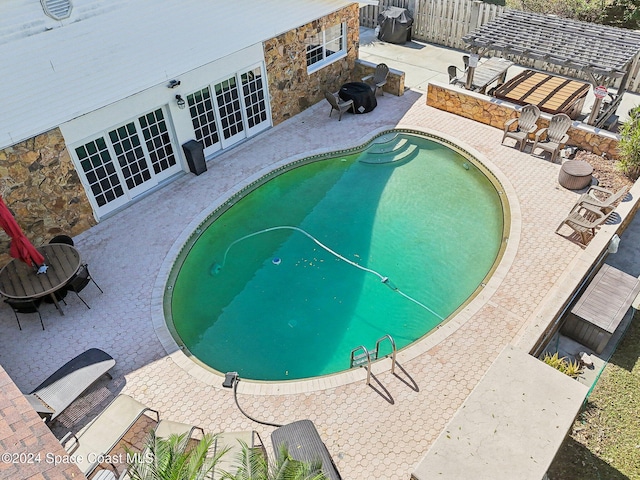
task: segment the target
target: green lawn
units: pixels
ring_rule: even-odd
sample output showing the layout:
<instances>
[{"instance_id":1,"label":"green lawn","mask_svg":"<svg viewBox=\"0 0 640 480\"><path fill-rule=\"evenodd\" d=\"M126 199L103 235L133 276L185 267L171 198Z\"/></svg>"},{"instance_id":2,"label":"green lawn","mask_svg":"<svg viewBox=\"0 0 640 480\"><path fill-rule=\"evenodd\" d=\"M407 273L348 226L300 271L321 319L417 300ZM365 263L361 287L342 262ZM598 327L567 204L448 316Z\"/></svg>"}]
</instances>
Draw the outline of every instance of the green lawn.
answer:
<instances>
[{"instance_id":1,"label":"green lawn","mask_svg":"<svg viewBox=\"0 0 640 480\"><path fill-rule=\"evenodd\" d=\"M632 323L592 392L586 406L579 415L568 438L563 445L549 471L549 480L620 480L625 479L640 480L640 314L636 314Z\"/></svg>"}]
</instances>

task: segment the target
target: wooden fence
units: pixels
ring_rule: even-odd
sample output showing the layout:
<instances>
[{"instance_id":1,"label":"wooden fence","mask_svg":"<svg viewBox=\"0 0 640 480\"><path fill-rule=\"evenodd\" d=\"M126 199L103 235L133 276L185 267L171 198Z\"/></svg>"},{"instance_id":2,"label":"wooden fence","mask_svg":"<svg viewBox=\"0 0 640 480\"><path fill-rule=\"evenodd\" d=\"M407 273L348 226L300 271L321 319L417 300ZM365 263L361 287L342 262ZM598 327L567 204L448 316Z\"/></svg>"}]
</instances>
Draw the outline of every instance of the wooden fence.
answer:
<instances>
[{"instance_id":1,"label":"wooden fence","mask_svg":"<svg viewBox=\"0 0 640 480\"><path fill-rule=\"evenodd\" d=\"M504 11L505 7L476 0L379 0L379 6L367 6L360 9L360 25L369 28L376 28L378 14L388 6L394 6L408 9L414 17L414 23L412 29L412 39L444 46L461 50L468 50L462 39L463 36L495 18ZM511 60L520 65L550 72L573 78L578 78L589 81L589 77L581 71L530 59L526 57L513 55L505 55ZM637 58L633 63L631 79L627 90L634 92L640 92L640 62ZM608 86L612 88L620 88L620 79L610 82ZM486 56L498 55L503 56L500 52L487 52Z\"/></svg>"},{"instance_id":2,"label":"wooden fence","mask_svg":"<svg viewBox=\"0 0 640 480\"><path fill-rule=\"evenodd\" d=\"M472 0L380 0L378 6L365 6L360 11L360 25L369 28L376 28L378 14L388 6L406 8L412 12L414 19L412 34L413 39L459 49L465 49L465 45L461 38L469 32L493 19L503 11L505 7Z\"/></svg>"}]
</instances>

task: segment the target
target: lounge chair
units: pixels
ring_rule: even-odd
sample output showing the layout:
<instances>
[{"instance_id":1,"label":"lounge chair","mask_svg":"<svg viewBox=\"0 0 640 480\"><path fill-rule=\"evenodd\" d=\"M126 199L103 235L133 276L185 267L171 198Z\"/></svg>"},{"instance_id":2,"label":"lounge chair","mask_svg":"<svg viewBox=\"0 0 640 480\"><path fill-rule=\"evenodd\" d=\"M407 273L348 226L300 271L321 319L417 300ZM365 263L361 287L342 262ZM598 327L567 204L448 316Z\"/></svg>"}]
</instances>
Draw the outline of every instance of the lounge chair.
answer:
<instances>
[{"instance_id":1,"label":"lounge chair","mask_svg":"<svg viewBox=\"0 0 640 480\"><path fill-rule=\"evenodd\" d=\"M567 132L572 123L571 119L568 115L561 113L552 116L548 127L540 130L535 134L535 139L531 153L533 155L536 148L540 148L551 153L551 162L553 162L560 149L568 142L569 138ZM546 133L547 141L541 143L540 140L541 136Z\"/></svg>"},{"instance_id":2,"label":"lounge chair","mask_svg":"<svg viewBox=\"0 0 640 480\"><path fill-rule=\"evenodd\" d=\"M266 450L263 442L259 435L256 431L241 431L237 432L224 432L215 436L213 455L217 455L222 452L226 452L221 456L216 465L215 472L226 472L234 474L234 468L237 469L238 462L237 461L243 450L243 445L245 445L250 449L259 449L262 454L266 459ZM218 479L217 474L213 478Z\"/></svg>"},{"instance_id":3,"label":"lounge chair","mask_svg":"<svg viewBox=\"0 0 640 480\"><path fill-rule=\"evenodd\" d=\"M334 109L339 112L339 121L341 120L342 114L353 107L353 100L349 100L345 101L341 100L337 95L328 91L324 92L325 97L330 104L332 108L330 112L330 117Z\"/></svg>"},{"instance_id":4,"label":"lounge chair","mask_svg":"<svg viewBox=\"0 0 640 480\"><path fill-rule=\"evenodd\" d=\"M383 87L386 83L389 72L389 68L386 64L382 63L376 66L374 74L362 78L362 81L369 84L376 95L377 95L379 91L381 95L384 95L383 91Z\"/></svg>"},{"instance_id":5,"label":"lounge chair","mask_svg":"<svg viewBox=\"0 0 640 480\"><path fill-rule=\"evenodd\" d=\"M160 420L158 411L149 408L125 394L120 394L108 405L106 409L77 434L68 433L61 441L63 445L81 471L88 477L103 460L103 454L108 454L122 439L141 416L147 412L155 413L155 419L159 424Z\"/></svg>"},{"instance_id":6,"label":"lounge chair","mask_svg":"<svg viewBox=\"0 0 640 480\"><path fill-rule=\"evenodd\" d=\"M537 127L537 122L540 116L540 111L538 107L534 105L527 105L522 108L519 118L514 118L510 119L505 122L502 142L503 144L506 138L512 138L516 140L516 145L520 143L520 151L523 151L528 139L528 136L536 131ZM510 131L510 127L515 123L518 128L514 131Z\"/></svg>"},{"instance_id":7,"label":"lounge chair","mask_svg":"<svg viewBox=\"0 0 640 480\"><path fill-rule=\"evenodd\" d=\"M596 228L601 225L607 220L611 213L605 214L599 209L589 205L582 205L578 204L573 208L569 214L560 224L556 230L556 234L563 225L567 225L580 235L581 243L586 246L591 238L595 235Z\"/></svg>"},{"instance_id":8,"label":"lounge chair","mask_svg":"<svg viewBox=\"0 0 640 480\"><path fill-rule=\"evenodd\" d=\"M322 461L322 470L329 480L343 480L337 469L326 447L318 433L313 423L309 420L300 420L278 428L271 433L271 438L274 450L277 456L280 452L280 448L282 445L286 446L291 457L296 460L307 462Z\"/></svg>"},{"instance_id":9,"label":"lounge chair","mask_svg":"<svg viewBox=\"0 0 640 480\"><path fill-rule=\"evenodd\" d=\"M576 204L578 205L583 204L591 205L600 208L604 214L611 212L615 207L616 202L624 197L628 187L624 187L615 192L616 193L598 186L591 186L588 191L579 198ZM598 192L607 196L605 199L601 200L593 193Z\"/></svg>"},{"instance_id":10,"label":"lounge chair","mask_svg":"<svg viewBox=\"0 0 640 480\"><path fill-rule=\"evenodd\" d=\"M116 363L112 357L100 349L94 348L86 351L69 361L50 376L29 394L25 396L33 407L47 422L51 422L57 417L103 375L111 377L108 372Z\"/></svg>"}]
</instances>

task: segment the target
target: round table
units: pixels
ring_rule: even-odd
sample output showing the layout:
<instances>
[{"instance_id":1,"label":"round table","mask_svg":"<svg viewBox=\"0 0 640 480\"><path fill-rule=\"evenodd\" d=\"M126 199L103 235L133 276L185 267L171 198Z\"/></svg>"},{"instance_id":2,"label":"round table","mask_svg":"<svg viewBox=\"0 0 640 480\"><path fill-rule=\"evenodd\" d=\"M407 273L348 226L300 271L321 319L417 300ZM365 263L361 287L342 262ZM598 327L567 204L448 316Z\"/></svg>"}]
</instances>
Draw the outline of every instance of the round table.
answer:
<instances>
[{"instance_id":1,"label":"round table","mask_svg":"<svg viewBox=\"0 0 640 480\"><path fill-rule=\"evenodd\" d=\"M45 263L48 267L46 273L37 274L34 268L15 258L0 270L0 294L13 299L26 299L44 297L49 295L61 314L64 314L57 301L55 292L64 287L77 272L81 264L80 254L74 247L66 244L48 244L36 249L45 257Z\"/></svg>"},{"instance_id":2,"label":"round table","mask_svg":"<svg viewBox=\"0 0 640 480\"><path fill-rule=\"evenodd\" d=\"M343 84L339 91L339 97L343 100L353 100L353 113L360 114L366 113L371 111L377 106L377 102L374 91L369 84L362 82L351 82Z\"/></svg>"},{"instance_id":3,"label":"round table","mask_svg":"<svg viewBox=\"0 0 640 480\"><path fill-rule=\"evenodd\" d=\"M593 167L588 162L577 160L570 160L563 163L559 172L558 181L562 187L572 190L579 190L591 185L592 179Z\"/></svg>"}]
</instances>

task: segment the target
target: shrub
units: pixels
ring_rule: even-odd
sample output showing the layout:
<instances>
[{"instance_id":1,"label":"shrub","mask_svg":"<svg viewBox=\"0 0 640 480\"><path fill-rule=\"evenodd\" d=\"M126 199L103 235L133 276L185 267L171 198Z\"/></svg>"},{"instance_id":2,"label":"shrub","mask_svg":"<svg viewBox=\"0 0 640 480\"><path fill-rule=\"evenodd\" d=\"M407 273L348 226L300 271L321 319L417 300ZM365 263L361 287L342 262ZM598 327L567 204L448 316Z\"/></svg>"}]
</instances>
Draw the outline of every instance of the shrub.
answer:
<instances>
[{"instance_id":1,"label":"shrub","mask_svg":"<svg viewBox=\"0 0 640 480\"><path fill-rule=\"evenodd\" d=\"M577 378L582 371L581 365L576 361L568 360L564 357L560 358L558 352L557 352L552 355L546 351L543 358L543 362L552 367L573 378Z\"/></svg>"},{"instance_id":2,"label":"shrub","mask_svg":"<svg viewBox=\"0 0 640 480\"><path fill-rule=\"evenodd\" d=\"M635 180L640 176L640 106L632 108L629 112L629 119L623 123L619 130L620 140L618 145L619 157L618 168L626 175Z\"/></svg>"}]
</instances>

